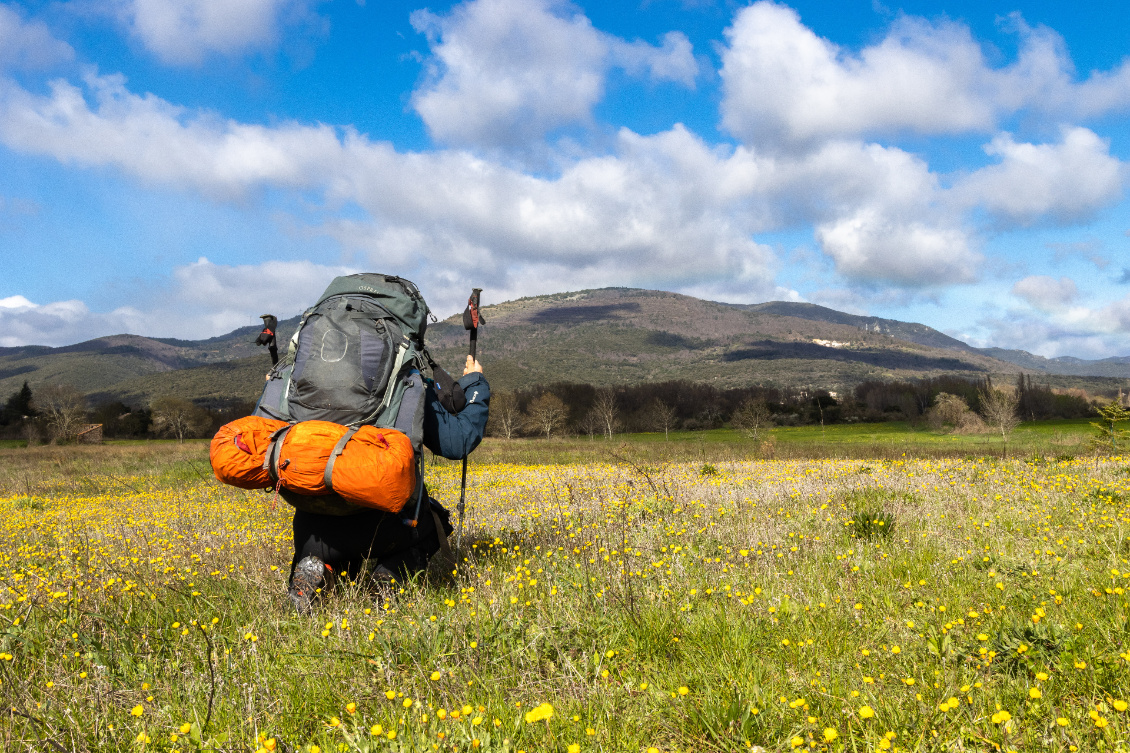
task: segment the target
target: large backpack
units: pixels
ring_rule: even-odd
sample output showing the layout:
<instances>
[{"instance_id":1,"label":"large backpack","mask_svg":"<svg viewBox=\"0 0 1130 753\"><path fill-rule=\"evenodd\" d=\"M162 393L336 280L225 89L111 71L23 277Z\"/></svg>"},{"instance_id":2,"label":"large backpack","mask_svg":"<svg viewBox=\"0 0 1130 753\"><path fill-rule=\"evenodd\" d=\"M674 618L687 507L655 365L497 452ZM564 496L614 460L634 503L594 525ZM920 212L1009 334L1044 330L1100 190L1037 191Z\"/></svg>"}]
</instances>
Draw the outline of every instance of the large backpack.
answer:
<instances>
[{"instance_id":1,"label":"large backpack","mask_svg":"<svg viewBox=\"0 0 1130 753\"><path fill-rule=\"evenodd\" d=\"M425 383L422 373L424 336L430 311L414 283L399 277L368 273L335 278L313 307L305 312L284 356L272 369L253 415L294 423L315 420L355 427L367 426L397 429L409 438L417 458L422 452ZM278 494L297 509L321 514L350 515L363 509L336 494L309 496L296 493L281 487ZM419 505L408 504L404 510L413 519Z\"/></svg>"}]
</instances>

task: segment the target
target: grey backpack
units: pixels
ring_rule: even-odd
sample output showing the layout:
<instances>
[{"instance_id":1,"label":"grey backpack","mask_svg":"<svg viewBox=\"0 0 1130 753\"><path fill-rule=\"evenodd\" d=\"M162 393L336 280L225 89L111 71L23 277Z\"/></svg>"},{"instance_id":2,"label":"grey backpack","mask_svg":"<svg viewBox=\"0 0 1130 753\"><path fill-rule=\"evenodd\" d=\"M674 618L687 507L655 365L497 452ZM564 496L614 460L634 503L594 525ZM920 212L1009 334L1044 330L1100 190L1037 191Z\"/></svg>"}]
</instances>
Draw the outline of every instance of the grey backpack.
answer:
<instances>
[{"instance_id":1,"label":"grey backpack","mask_svg":"<svg viewBox=\"0 0 1130 753\"><path fill-rule=\"evenodd\" d=\"M424 336L430 311L414 283L395 276L367 273L335 278L314 306L305 312L284 356L271 371L253 415L295 423L310 420L322 420L353 427L365 425L394 428L409 436L418 457L422 449L425 384L421 371ZM280 496L297 509L323 514L346 515L363 510L337 495L305 496L280 488Z\"/></svg>"}]
</instances>

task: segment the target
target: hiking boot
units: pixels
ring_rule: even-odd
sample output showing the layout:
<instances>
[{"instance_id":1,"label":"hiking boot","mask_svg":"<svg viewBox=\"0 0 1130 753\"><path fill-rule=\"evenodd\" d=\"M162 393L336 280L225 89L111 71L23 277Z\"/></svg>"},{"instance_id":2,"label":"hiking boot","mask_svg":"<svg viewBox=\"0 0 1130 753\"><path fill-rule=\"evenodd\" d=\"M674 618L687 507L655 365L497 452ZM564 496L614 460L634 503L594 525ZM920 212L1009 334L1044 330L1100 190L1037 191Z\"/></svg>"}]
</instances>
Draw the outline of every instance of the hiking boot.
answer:
<instances>
[{"instance_id":1,"label":"hiking boot","mask_svg":"<svg viewBox=\"0 0 1130 753\"><path fill-rule=\"evenodd\" d=\"M333 574L332 568L316 556L311 555L304 558L295 566L287 596L300 614L305 614L309 612L320 591L328 586Z\"/></svg>"}]
</instances>

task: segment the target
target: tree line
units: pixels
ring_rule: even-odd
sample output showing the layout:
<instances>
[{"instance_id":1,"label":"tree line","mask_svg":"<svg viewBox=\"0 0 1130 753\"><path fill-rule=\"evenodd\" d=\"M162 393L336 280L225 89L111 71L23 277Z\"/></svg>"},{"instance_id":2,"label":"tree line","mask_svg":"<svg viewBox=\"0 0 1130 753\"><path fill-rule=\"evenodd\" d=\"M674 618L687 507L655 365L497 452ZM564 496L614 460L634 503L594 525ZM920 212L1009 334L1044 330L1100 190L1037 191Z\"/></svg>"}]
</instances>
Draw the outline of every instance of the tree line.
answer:
<instances>
[{"instance_id":1,"label":"tree line","mask_svg":"<svg viewBox=\"0 0 1130 753\"><path fill-rule=\"evenodd\" d=\"M991 381L948 376L906 381L868 380L843 393L821 389L755 386L728 388L682 380L607 388L566 382L496 393L492 399L488 433L500 437L551 436L566 434L610 437L619 432L658 432L706 430L730 426L753 436L766 427L865 422L902 421L961 431L984 430L978 423L987 412L986 397L998 391ZM32 443L70 441L85 424L101 424L106 438L171 437L181 439L209 436L224 423L252 412L252 403L238 403L207 409L181 397L161 396L140 407L109 399L90 406L84 394L67 385L41 385L32 390L27 382L0 407L0 438L23 438ZM1005 392L1016 397L1015 416L1024 420L1094 417L1095 401L1079 391L1056 390L1023 374Z\"/></svg>"},{"instance_id":2,"label":"tree line","mask_svg":"<svg viewBox=\"0 0 1130 753\"><path fill-rule=\"evenodd\" d=\"M489 434L510 437L568 434L611 437L616 432L631 432L714 429L729 425L755 435L765 427L867 422L902 421L969 430L974 426L969 416L981 417L993 406L987 405L998 391L1016 397L1015 415L1022 420L1094 417L1094 401L1082 393L1058 390L1035 383L1029 375L1020 374L1015 385L994 385L991 379L968 379L952 376L903 381L868 380L846 393L817 389L754 386L727 388L681 380L619 387L603 387L565 382L497 393L492 397Z\"/></svg>"},{"instance_id":3,"label":"tree line","mask_svg":"<svg viewBox=\"0 0 1130 753\"><path fill-rule=\"evenodd\" d=\"M253 404L240 403L210 410L197 405L186 399L173 396L156 397L146 406L130 406L118 400L101 401L91 406L86 396L72 386L51 384L38 386L33 390L26 381L21 389L10 395L0 410L0 439L25 439L31 444L46 442L56 443L73 441L84 427L94 424L101 425L104 438L135 439L169 437L180 440L210 436L224 423L251 412Z\"/></svg>"}]
</instances>

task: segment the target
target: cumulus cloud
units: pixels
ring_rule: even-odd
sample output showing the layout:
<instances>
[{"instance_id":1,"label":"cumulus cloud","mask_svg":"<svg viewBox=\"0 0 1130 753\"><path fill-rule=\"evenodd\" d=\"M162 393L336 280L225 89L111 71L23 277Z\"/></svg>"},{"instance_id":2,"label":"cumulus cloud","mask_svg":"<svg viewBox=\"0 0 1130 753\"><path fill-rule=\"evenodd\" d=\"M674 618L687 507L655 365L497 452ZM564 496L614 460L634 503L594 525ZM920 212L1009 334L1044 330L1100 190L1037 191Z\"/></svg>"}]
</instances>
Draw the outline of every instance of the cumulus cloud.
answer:
<instances>
[{"instance_id":1,"label":"cumulus cloud","mask_svg":"<svg viewBox=\"0 0 1130 753\"><path fill-rule=\"evenodd\" d=\"M233 54L268 45L276 41L281 25L305 17L309 0L123 0L121 12L131 32L148 49L164 62L172 64L198 64L210 53Z\"/></svg>"},{"instance_id":2,"label":"cumulus cloud","mask_svg":"<svg viewBox=\"0 0 1130 753\"><path fill-rule=\"evenodd\" d=\"M1010 311L1003 315L985 318L979 324L989 332L987 343L1010 348L1021 348L1046 357L1070 356L1101 359L1115 355L1130 356L1130 296L1110 302L1093 306L1065 305L1052 312ZM1051 280L1051 287L1062 281Z\"/></svg>"},{"instance_id":3,"label":"cumulus cloud","mask_svg":"<svg viewBox=\"0 0 1130 753\"><path fill-rule=\"evenodd\" d=\"M153 293L139 296L128 305L106 312L92 312L84 302L75 299L38 304L21 295L14 295L0 300L0 348L32 344L57 346L114 334L131 334L189 339L200 339L225 333L257 321L260 314L273 313L284 319L299 313L311 305L335 276L361 271L347 266L322 265L306 261L270 261L253 265L218 265L203 257L193 263L175 268L167 279L150 284Z\"/></svg>"},{"instance_id":4,"label":"cumulus cloud","mask_svg":"<svg viewBox=\"0 0 1130 753\"><path fill-rule=\"evenodd\" d=\"M489 147L527 147L558 127L588 122L593 106L603 97L606 72L615 65L635 74L647 72L653 80L670 80L693 86L698 67L688 39L679 32L668 33L658 48L641 41L629 42L595 29L587 17L565 4L551 0L469 0L444 17L425 10L412 14L413 27L428 36L433 58L428 61L426 82L414 95L413 104L434 138L445 143Z\"/></svg>"},{"instance_id":5,"label":"cumulus cloud","mask_svg":"<svg viewBox=\"0 0 1130 753\"><path fill-rule=\"evenodd\" d=\"M1109 142L1085 127L1063 128L1061 141L1057 144L1018 143L1007 133L998 135L985 148L986 153L1000 159L999 163L978 170L958 182L953 189L954 198L970 207L978 207L1004 221L1027 225L1047 217L1063 223L1079 220L1120 199L1127 169L1120 161L1109 154Z\"/></svg>"},{"instance_id":6,"label":"cumulus cloud","mask_svg":"<svg viewBox=\"0 0 1130 753\"><path fill-rule=\"evenodd\" d=\"M57 79L42 94L0 77L0 142L14 150L79 165L110 167L144 181L198 192L214 199L244 202L266 188L300 192L316 220L288 231L332 237L365 267L402 272L420 282L441 312L461 305L468 278L490 287L498 297L619 284L659 287L738 301L796 295L775 282L779 263L773 250L756 239L760 233L808 225L844 283L873 291L885 287L913 291L975 281L983 261L977 236L969 227L970 212L979 208L1010 222L1030 222L1047 215L1068 222L1108 203L1121 189L1123 167L1091 130L1068 127L1057 144L1024 144L1003 133L987 148L1000 162L962 177L947 189L923 159L906 151L850 138L824 138L801 150L766 150L745 145L711 145L681 125L647 136L623 129L608 143L608 153L561 160L557 174L539 176L469 151L449 149L407 153L346 128L285 122L267 126L244 123L130 91L122 76L86 74L81 85ZM593 29L587 19L547 2L519 7L505 0L478 0L440 18L428 15L419 24L439 24L432 43L446 54L478 24L500 23L492 44L501 48L507 32L539 38L526 27L545 23L547 36L577 34L562 69L576 71L576 50L600 80L610 65L648 67L653 76L694 77L691 68L663 69L659 62L681 60L681 40L669 36L660 48L625 42ZM178 299L215 333L244 322L243 302L230 309L223 291L260 284L269 267L227 268L202 263L175 271L174 279L195 275L193 289L208 291L203 309ZM451 70L474 70L468 62L451 66L421 94L440 91ZM303 272L283 267L283 276L325 277L331 266ZM320 283L292 295L299 307L316 295ZM581 118L593 102L581 94L571 116ZM788 10L763 2L753 8L779 15ZM544 129L563 122L548 109ZM471 46L462 59L472 61L484 48ZM484 114L483 125L495 117L506 108Z\"/></svg>"},{"instance_id":7,"label":"cumulus cloud","mask_svg":"<svg viewBox=\"0 0 1130 753\"><path fill-rule=\"evenodd\" d=\"M895 22L884 39L854 54L809 30L792 8L762 0L740 11L727 31L721 73L724 89L722 112L724 126L747 143L801 145L831 138L870 136L902 132L933 134L993 131L1001 117L1026 109L1076 116L1096 115L1130 106L1130 61L1114 71L1096 73L1078 83L1061 38L1048 28L1030 28L1017 18L1014 25L1021 38L1017 61L1004 67L992 68L966 26L946 21L935 23L909 16Z\"/></svg>"},{"instance_id":8,"label":"cumulus cloud","mask_svg":"<svg viewBox=\"0 0 1130 753\"><path fill-rule=\"evenodd\" d=\"M1063 277L1058 279L1048 276L1039 275L1027 277L1017 282L1012 289L1012 294L1020 298L1036 309L1044 311L1055 311L1068 306L1075 300L1078 291L1075 283L1071 278Z\"/></svg>"},{"instance_id":9,"label":"cumulus cloud","mask_svg":"<svg viewBox=\"0 0 1130 753\"><path fill-rule=\"evenodd\" d=\"M48 155L60 161L89 166L112 165L146 181L194 188L214 197L231 198L243 195L249 188L265 184L295 188L308 186L319 168L328 168L327 162L341 153L338 138L332 127L286 124L272 128L242 124L206 113L188 111L152 95L140 96L127 91L123 76L100 76L89 73L84 78L92 103L88 103L85 91L64 80L51 81L49 94L43 96L30 93L12 81L0 79L0 139L11 148L28 153Z\"/></svg>"},{"instance_id":10,"label":"cumulus cloud","mask_svg":"<svg viewBox=\"0 0 1130 753\"><path fill-rule=\"evenodd\" d=\"M124 307L105 314L92 314L84 302L77 300L67 300L36 304L20 294L0 299L0 347L13 347L30 344L45 345L63 345L117 332L129 332L145 319L139 311Z\"/></svg>"},{"instance_id":11,"label":"cumulus cloud","mask_svg":"<svg viewBox=\"0 0 1130 753\"><path fill-rule=\"evenodd\" d=\"M817 238L824 249L835 261L839 272L861 282L884 282L916 287L932 286L975 281L982 257L970 249L965 233L961 229L940 227L913 220L900 220L885 216L875 209L866 208L854 215L819 225L816 231Z\"/></svg>"},{"instance_id":12,"label":"cumulus cloud","mask_svg":"<svg viewBox=\"0 0 1130 753\"><path fill-rule=\"evenodd\" d=\"M350 247L386 259L440 259L501 278L541 264L582 279L598 268L612 280L672 286L703 284L704 280L737 280L750 291L770 291L774 255L752 239L756 233L807 222L818 224L818 240L846 277L867 282L885 280L903 286L969 281L980 260L959 224L938 210L938 181L923 161L897 148L833 141L814 151L792 156L763 155L748 148L711 147L682 126L648 137L621 130L612 154L577 159L554 177L537 177L461 151L402 153L351 131L287 123L269 127L245 124L179 108L153 96L129 93L121 76L87 76L85 91L64 81L53 82L47 95L32 94L10 81L0 86L0 140L11 148L80 164L113 166L146 181L193 189L217 198L239 198L264 186L320 191L329 205L358 204L369 216L361 220L328 219L324 231Z\"/></svg>"},{"instance_id":13,"label":"cumulus cloud","mask_svg":"<svg viewBox=\"0 0 1130 753\"><path fill-rule=\"evenodd\" d=\"M53 37L46 25L38 21L28 21L23 18L18 7L0 3L0 70L22 69L27 70L46 68L61 62L70 61L74 56L73 48L68 44Z\"/></svg>"}]
</instances>

